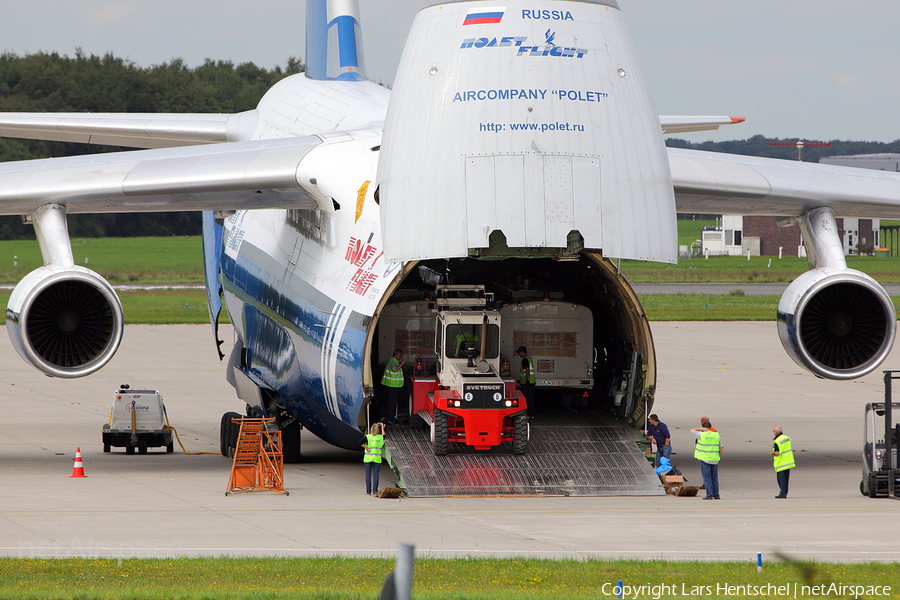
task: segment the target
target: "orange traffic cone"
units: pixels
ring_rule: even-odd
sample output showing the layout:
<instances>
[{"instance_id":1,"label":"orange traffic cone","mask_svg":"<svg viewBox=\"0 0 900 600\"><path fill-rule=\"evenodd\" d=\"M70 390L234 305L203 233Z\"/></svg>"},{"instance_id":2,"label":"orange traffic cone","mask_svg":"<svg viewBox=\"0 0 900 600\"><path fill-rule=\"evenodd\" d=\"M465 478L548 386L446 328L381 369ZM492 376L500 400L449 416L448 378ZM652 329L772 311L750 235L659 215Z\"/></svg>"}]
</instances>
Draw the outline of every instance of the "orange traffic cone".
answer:
<instances>
[{"instance_id":1,"label":"orange traffic cone","mask_svg":"<svg viewBox=\"0 0 900 600\"><path fill-rule=\"evenodd\" d=\"M85 478L84 470L83 465L80 447L78 447L76 453L75 462L74 466L73 473L69 478Z\"/></svg>"}]
</instances>

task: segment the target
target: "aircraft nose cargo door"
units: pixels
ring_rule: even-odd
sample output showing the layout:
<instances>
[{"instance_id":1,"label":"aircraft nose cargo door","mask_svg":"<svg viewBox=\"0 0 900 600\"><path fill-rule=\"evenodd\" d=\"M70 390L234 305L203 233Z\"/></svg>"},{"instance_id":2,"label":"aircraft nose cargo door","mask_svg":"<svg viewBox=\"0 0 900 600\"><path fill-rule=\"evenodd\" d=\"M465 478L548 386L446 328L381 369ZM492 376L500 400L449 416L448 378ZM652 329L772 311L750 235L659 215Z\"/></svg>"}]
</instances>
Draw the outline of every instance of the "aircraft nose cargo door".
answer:
<instances>
[{"instance_id":1,"label":"aircraft nose cargo door","mask_svg":"<svg viewBox=\"0 0 900 600\"><path fill-rule=\"evenodd\" d=\"M601 205L596 195L600 187L600 158L534 154L467 157L465 162L466 202L466 239L471 247L488 247L491 231L503 231L508 247L565 247L569 233L575 229L586 239L592 239L598 247L602 247L602 232L599 228Z\"/></svg>"},{"instance_id":2,"label":"aircraft nose cargo door","mask_svg":"<svg viewBox=\"0 0 900 600\"><path fill-rule=\"evenodd\" d=\"M477 17L485 11L485 2L440 2L425 0L416 17L400 65L388 109L378 168L385 260L396 261L465 257L472 251L491 247L500 232L509 248L565 248L577 232L587 250L602 250L604 256L675 262L677 245L674 193L659 117L639 68L634 47L615 1L552 1L553 11L546 10L547 2L520 0L489 8L490 18Z\"/></svg>"}]
</instances>

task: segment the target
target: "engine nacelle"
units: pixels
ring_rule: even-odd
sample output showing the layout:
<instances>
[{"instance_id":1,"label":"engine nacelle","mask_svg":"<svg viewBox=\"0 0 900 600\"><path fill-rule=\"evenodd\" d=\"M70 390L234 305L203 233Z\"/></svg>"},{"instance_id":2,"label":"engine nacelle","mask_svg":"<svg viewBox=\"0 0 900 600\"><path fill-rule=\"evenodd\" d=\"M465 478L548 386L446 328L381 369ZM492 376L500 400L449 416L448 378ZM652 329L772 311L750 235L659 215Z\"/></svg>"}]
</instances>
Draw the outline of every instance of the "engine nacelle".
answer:
<instances>
[{"instance_id":1,"label":"engine nacelle","mask_svg":"<svg viewBox=\"0 0 900 600\"><path fill-rule=\"evenodd\" d=\"M109 283L95 272L79 266L44 266L30 273L16 286L10 298L6 313L7 330L14 346L21 357L47 375L64 378L74 378L89 375L106 365L120 346L124 328L123 310L119 298Z\"/></svg>"},{"instance_id":2,"label":"engine nacelle","mask_svg":"<svg viewBox=\"0 0 900 600\"><path fill-rule=\"evenodd\" d=\"M822 378L840 380L854 379L869 373L880 365L890 352L896 333L896 313L890 297L878 283L866 274L850 269L822 268L806 272L795 280L784 293L779 303L777 316L779 336L786 351L796 363Z\"/></svg>"}]
</instances>

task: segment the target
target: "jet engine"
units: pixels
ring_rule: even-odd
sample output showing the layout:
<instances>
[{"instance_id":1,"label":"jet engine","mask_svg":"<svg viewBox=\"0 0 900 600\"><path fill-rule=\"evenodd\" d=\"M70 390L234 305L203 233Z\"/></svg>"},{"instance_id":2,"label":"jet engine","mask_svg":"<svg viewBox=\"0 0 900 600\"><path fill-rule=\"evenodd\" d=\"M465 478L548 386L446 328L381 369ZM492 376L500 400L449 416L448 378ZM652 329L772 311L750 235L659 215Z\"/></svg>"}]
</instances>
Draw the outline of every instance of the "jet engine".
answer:
<instances>
[{"instance_id":1,"label":"jet engine","mask_svg":"<svg viewBox=\"0 0 900 600\"><path fill-rule=\"evenodd\" d=\"M10 298L6 313L7 330L14 346L21 357L49 376L65 378L74 378L88 375L98 370L110 361L120 345L124 327L123 310L119 299L110 284L97 273L75 265L62 267L52 265L39 268L27 275L15 288Z\"/></svg>"},{"instance_id":2,"label":"jet engine","mask_svg":"<svg viewBox=\"0 0 900 600\"><path fill-rule=\"evenodd\" d=\"M897 316L891 300L887 293L877 282L867 275L851 269L838 269L825 267L805 272L786 289L779 303L777 316L779 336L786 351L796 363L822 378L840 380L854 379L869 373L880 365L891 350L895 337Z\"/></svg>"}]
</instances>

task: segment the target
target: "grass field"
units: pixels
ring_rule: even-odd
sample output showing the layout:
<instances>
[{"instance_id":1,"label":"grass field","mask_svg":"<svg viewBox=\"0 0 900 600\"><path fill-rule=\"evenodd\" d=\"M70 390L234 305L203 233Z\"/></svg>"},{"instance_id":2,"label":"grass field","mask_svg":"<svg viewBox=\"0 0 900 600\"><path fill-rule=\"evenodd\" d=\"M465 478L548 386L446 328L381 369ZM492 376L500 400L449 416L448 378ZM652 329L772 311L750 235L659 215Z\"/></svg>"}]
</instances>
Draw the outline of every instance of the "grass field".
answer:
<instances>
[{"instance_id":1,"label":"grass field","mask_svg":"<svg viewBox=\"0 0 900 600\"><path fill-rule=\"evenodd\" d=\"M101 238L72 239L72 250L75 264L89 268L95 271L112 283L201 283L203 279L202 248L200 236L185 237ZM43 264L38 242L29 240L0 241L0 282L9 283L17 282L30 272Z\"/></svg>"},{"instance_id":2,"label":"grass field","mask_svg":"<svg viewBox=\"0 0 900 600\"><path fill-rule=\"evenodd\" d=\"M209 318L205 290L141 290L139 291L121 291L117 293L123 306L126 324L196 324L209 323ZM10 292L0 292L0 305L4 306L8 304ZM219 323L228 323L227 312L223 310L219 318ZM5 324L5 314L0 314L0 324Z\"/></svg>"},{"instance_id":3,"label":"grass field","mask_svg":"<svg viewBox=\"0 0 900 600\"><path fill-rule=\"evenodd\" d=\"M719 256L707 258L683 259L676 265L627 260L621 261L620 269L631 283L723 282L728 283L788 283L809 269L807 258L785 257L780 260L776 257L740 257ZM855 256L846 258L848 267L868 274L881 283L900 283L900 258L890 257Z\"/></svg>"},{"instance_id":4,"label":"grass field","mask_svg":"<svg viewBox=\"0 0 900 600\"><path fill-rule=\"evenodd\" d=\"M706 227L713 227L717 224L715 220L702 220L680 219L677 220L678 232L678 244L690 247L693 242L701 239L701 232Z\"/></svg>"},{"instance_id":5,"label":"grass field","mask_svg":"<svg viewBox=\"0 0 900 600\"><path fill-rule=\"evenodd\" d=\"M626 598L681 598L685 597L776 598L822 596L833 584L838 592L829 597L895 597L900 585L900 564L834 564L795 562L767 562L763 573L758 573L755 562L592 561L517 559L448 559L418 558L415 563L413 598L431 600L483 599L487 600L616 598L615 587L622 580ZM296 559L126 559L0 559L0 598L35 599L114 599L118 600L187 599L344 599L377 598L383 581L393 567L393 560L336 557ZM887 594L872 594L874 586L891 586ZM789 593L775 591L778 586L789 586Z\"/></svg>"},{"instance_id":6,"label":"grass field","mask_svg":"<svg viewBox=\"0 0 900 600\"><path fill-rule=\"evenodd\" d=\"M73 239L73 253L76 263L95 270L114 285L124 283L203 283L203 271L200 237L171 237L163 238ZM631 283L732 282L738 289L741 283L788 283L808 269L806 258L746 257L719 256L706 259L686 259L675 265L622 260L619 267ZM642 296L641 300L650 320L774 320L778 297L685 295L681 296ZM208 320L205 294L202 290L119 291L128 324L204 323ZM1 241L0 246L0 282L14 283L42 264L41 255L35 241ZM848 266L866 273L883 283L900 283L900 258L878 257L848 257ZM713 225L715 221L695 221L679 220L679 238L696 239L703 226ZM9 292L0 292L0 303L7 304ZM224 310L219 322L228 322Z\"/></svg>"}]
</instances>

